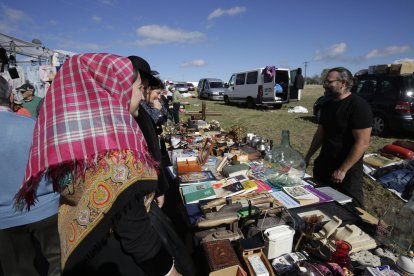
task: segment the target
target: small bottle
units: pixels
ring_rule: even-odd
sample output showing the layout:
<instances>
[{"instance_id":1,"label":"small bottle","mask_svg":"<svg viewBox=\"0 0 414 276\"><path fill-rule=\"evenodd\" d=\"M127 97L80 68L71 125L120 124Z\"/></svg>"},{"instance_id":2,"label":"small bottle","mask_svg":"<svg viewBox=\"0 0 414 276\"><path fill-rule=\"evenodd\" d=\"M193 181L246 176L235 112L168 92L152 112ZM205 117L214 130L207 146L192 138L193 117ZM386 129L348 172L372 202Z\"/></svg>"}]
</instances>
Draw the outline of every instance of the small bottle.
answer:
<instances>
[{"instance_id":1,"label":"small bottle","mask_svg":"<svg viewBox=\"0 0 414 276\"><path fill-rule=\"evenodd\" d=\"M388 245L392 244L392 240L390 239L394 226L395 222L395 218L397 211L397 210L391 203L387 208L383 215L379 218L375 233L375 238L383 244Z\"/></svg>"}]
</instances>

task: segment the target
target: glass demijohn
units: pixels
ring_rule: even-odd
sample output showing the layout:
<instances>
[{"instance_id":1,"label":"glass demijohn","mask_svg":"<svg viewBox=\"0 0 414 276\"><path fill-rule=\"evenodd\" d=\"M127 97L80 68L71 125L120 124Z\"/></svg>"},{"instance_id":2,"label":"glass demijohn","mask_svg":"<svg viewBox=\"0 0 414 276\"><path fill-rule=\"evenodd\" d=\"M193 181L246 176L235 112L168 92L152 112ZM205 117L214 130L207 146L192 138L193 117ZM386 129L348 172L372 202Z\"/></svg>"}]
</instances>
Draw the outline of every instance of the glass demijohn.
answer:
<instances>
[{"instance_id":1,"label":"glass demijohn","mask_svg":"<svg viewBox=\"0 0 414 276\"><path fill-rule=\"evenodd\" d=\"M300 185L306 169L306 165L302 154L297 151L291 147L290 142L290 137L289 130L282 130L282 136L280 145L276 147L275 146L271 152L271 155L266 158L264 163L265 169L265 174L266 178L271 184L279 186L291 186Z\"/></svg>"}]
</instances>

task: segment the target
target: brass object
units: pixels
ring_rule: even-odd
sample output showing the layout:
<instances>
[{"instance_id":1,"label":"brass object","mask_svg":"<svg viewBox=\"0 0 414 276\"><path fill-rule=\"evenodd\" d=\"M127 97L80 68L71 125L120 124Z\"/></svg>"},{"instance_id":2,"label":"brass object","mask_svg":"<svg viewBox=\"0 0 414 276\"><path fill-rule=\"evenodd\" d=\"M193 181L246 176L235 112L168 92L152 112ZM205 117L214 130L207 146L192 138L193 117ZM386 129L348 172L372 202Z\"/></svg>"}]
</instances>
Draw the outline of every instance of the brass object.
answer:
<instances>
[{"instance_id":1,"label":"brass object","mask_svg":"<svg viewBox=\"0 0 414 276\"><path fill-rule=\"evenodd\" d=\"M246 128L239 125L233 125L230 130L229 132L229 136L233 138L233 140L239 143L241 143L246 136L247 131Z\"/></svg>"}]
</instances>

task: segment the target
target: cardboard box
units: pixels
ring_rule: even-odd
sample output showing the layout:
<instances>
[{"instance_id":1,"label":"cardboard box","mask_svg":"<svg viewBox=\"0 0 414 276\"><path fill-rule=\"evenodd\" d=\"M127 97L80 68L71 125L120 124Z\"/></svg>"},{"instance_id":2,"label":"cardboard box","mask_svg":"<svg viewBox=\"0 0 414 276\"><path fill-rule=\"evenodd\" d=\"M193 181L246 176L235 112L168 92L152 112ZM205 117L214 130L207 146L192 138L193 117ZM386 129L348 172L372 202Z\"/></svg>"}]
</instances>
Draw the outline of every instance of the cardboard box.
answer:
<instances>
[{"instance_id":1,"label":"cardboard box","mask_svg":"<svg viewBox=\"0 0 414 276\"><path fill-rule=\"evenodd\" d=\"M400 75L401 74L410 74L414 72L414 64L412 63L405 63L401 64L391 64L389 71L390 74Z\"/></svg>"},{"instance_id":2,"label":"cardboard box","mask_svg":"<svg viewBox=\"0 0 414 276\"><path fill-rule=\"evenodd\" d=\"M211 276L247 276L247 274L245 270L241 267L239 265L235 265L233 266L214 271L209 274Z\"/></svg>"},{"instance_id":3,"label":"cardboard box","mask_svg":"<svg viewBox=\"0 0 414 276\"><path fill-rule=\"evenodd\" d=\"M246 265L248 269L249 275L257 275L249 260L249 257L254 256L255 256L259 257L261 261L264 265L267 270L269 276L275 276L273 269L269 261L266 257L261 249L257 250L247 251L243 252L243 260Z\"/></svg>"}]
</instances>

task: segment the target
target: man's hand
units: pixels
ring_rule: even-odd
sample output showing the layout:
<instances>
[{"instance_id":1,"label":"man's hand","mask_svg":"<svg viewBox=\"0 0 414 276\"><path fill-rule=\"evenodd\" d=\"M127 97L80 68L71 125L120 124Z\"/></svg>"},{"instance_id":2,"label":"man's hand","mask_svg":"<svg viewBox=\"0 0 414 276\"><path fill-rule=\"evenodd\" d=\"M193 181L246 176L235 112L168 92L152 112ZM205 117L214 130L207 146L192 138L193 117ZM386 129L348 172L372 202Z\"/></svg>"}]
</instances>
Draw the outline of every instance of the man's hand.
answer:
<instances>
[{"instance_id":1,"label":"man's hand","mask_svg":"<svg viewBox=\"0 0 414 276\"><path fill-rule=\"evenodd\" d=\"M159 196L154 199L157 204L159 208L162 208L163 204L164 206L165 199L165 195L161 195Z\"/></svg>"},{"instance_id":2,"label":"man's hand","mask_svg":"<svg viewBox=\"0 0 414 276\"><path fill-rule=\"evenodd\" d=\"M331 182L336 183L342 183L342 182L346 175L346 171L345 171L338 169L334 171L331 177Z\"/></svg>"}]
</instances>

